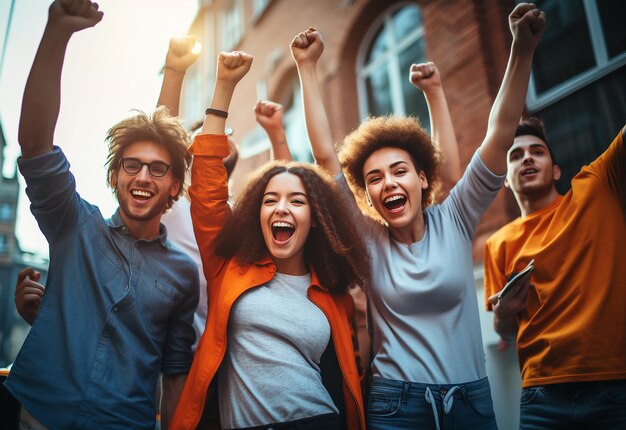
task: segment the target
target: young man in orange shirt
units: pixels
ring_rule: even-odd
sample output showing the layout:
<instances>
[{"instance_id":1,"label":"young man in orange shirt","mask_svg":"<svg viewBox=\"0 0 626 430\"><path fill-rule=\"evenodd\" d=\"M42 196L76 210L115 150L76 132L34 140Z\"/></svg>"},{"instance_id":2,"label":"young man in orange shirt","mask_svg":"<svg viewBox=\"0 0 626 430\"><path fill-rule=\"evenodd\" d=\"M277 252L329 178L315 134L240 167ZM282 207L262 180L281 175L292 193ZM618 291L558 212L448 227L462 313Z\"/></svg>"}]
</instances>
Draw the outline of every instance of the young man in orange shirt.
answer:
<instances>
[{"instance_id":1,"label":"young man in orange shirt","mask_svg":"<svg viewBox=\"0 0 626 430\"><path fill-rule=\"evenodd\" d=\"M626 240L626 150L622 130L604 153L574 177L570 191L560 196L555 187L560 171L546 142L542 124L538 119L530 118L520 123L507 158L508 168L506 186L512 190L520 208L521 216L503 227L487 241L485 252L485 287L487 308L493 311L495 329L503 338L516 339L522 378L520 429L565 429L581 428L626 429L626 324L626 254L622 247ZM512 274L523 269L532 259L535 266L532 278L522 282L500 299L498 294Z\"/></svg>"}]
</instances>

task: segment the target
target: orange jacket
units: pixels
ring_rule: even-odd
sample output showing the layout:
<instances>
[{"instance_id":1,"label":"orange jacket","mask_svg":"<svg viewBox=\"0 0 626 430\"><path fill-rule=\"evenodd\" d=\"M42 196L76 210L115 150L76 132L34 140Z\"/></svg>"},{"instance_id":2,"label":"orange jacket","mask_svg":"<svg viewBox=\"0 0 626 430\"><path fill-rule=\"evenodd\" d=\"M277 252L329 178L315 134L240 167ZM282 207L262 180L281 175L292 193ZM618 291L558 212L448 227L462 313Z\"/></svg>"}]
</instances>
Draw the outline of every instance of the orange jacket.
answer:
<instances>
[{"instance_id":1,"label":"orange jacket","mask_svg":"<svg viewBox=\"0 0 626 430\"><path fill-rule=\"evenodd\" d=\"M170 429L195 429L199 426L206 404L210 405L211 412L207 411L200 427L220 429L219 416L216 412L216 386L213 382L226 351L228 319L234 302L247 290L268 283L273 277L277 269L269 258L246 267L239 265L235 259L226 260L213 253L213 242L231 211L228 202L227 178L222 159L228 155L228 143L225 135L199 135L190 149L194 156L192 171L192 183L189 189L191 200L191 211L197 243L202 256L203 268L208 290L208 312L205 330L197 348L192 366L171 423ZM320 308L326 316L330 325L332 342L340 374L343 403L336 406L343 411L347 429L365 429L364 411L360 387L360 379L354 352L350 323L353 310L353 301L348 293L342 295L332 294L320 284L316 275L313 271L307 297Z\"/></svg>"}]
</instances>

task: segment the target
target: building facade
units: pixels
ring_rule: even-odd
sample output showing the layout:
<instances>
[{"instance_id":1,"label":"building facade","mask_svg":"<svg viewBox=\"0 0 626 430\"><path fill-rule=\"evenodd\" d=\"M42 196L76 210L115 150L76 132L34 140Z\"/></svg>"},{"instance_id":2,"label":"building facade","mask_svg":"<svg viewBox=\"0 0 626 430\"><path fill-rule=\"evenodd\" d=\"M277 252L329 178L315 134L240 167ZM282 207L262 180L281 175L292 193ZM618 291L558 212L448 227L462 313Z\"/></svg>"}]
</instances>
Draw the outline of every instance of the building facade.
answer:
<instances>
[{"instance_id":1,"label":"building facade","mask_svg":"<svg viewBox=\"0 0 626 430\"><path fill-rule=\"evenodd\" d=\"M204 44L200 60L188 71L180 114L190 124L201 118L211 99L217 53L223 50L243 50L255 56L252 69L239 85L232 100L228 121L240 146L240 160L233 174L233 189L235 198L249 172L270 158L269 143L261 128L256 125L252 109L257 99L270 99L283 104L287 139L295 158L304 161L312 160L306 135L298 77L288 46L295 34L311 26L321 30L326 48L317 68L322 92L336 146L369 115L417 115L425 127L430 126L424 97L407 81L411 63L434 61L440 70L458 140L462 164L466 166L485 135L489 112L505 70L511 41L507 18L516 3L511 0L294 0L200 0L198 13L190 31ZM547 13L548 26L536 54L525 111L543 118L551 147L564 172L558 188L564 192L576 172L606 149L626 120L626 32L620 22L626 11L626 3L607 0L537 0L536 4ZM496 412L501 429L517 428L519 393L519 374L514 348L503 349L492 329L492 317L483 312L483 335ZM482 258L484 241L496 230L519 214L516 204L509 190L503 190L481 221L474 244L475 274L479 304L483 302L482 281Z\"/></svg>"}]
</instances>

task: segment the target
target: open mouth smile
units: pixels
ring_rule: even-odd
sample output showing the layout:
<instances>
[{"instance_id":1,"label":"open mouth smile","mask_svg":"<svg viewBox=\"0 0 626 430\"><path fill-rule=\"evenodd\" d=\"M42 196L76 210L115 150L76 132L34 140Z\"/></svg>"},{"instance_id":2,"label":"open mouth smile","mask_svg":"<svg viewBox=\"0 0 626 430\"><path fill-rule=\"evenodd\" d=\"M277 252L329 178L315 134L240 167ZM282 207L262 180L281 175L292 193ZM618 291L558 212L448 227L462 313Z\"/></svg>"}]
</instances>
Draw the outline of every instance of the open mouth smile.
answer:
<instances>
[{"instance_id":1,"label":"open mouth smile","mask_svg":"<svg viewBox=\"0 0 626 430\"><path fill-rule=\"evenodd\" d=\"M134 189L132 191L131 189L131 194L135 199L140 200L147 200L151 198L154 194L151 191Z\"/></svg>"},{"instance_id":2,"label":"open mouth smile","mask_svg":"<svg viewBox=\"0 0 626 430\"><path fill-rule=\"evenodd\" d=\"M393 213L401 212L406 204L407 200L407 197L403 195L393 195L384 199L383 204L385 208L389 211Z\"/></svg>"},{"instance_id":3,"label":"open mouth smile","mask_svg":"<svg viewBox=\"0 0 626 430\"><path fill-rule=\"evenodd\" d=\"M272 235L275 242L279 244L283 244L287 242L292 237L295 232L295 227L293 224L283 221L276 221L271 224Z\"/></svg>"}]
</instances>

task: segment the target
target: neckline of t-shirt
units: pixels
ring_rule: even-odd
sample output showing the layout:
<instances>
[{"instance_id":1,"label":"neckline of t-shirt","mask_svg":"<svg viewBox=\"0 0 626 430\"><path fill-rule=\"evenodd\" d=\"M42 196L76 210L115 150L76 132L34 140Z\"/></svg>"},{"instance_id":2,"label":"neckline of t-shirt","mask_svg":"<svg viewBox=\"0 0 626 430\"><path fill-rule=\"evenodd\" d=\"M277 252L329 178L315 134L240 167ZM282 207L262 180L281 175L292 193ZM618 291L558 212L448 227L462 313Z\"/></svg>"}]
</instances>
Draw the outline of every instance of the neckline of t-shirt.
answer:
<instances>
[{"instance_id":1,"label":"neckline of t-shirt","mask_svg":"<svg viewBox=\"0 0 626 430\"><path fill-rule=\"evenodd\" d=\"M274 277L275 279L279 279L287 281L291 280L292 281L300 282L304 283L306 280L309 285L311 281L311 274L310 272L303 275L295 275L287 274L279 272L276 272Z\"/></svg>"},{"instance_id":2,"label":"neckline of t-shirt","mask_svg":"<svg viewBox=\"0 0 626 430\"><path fill-rule=\"evenodd\" d=\"M410 249L421 244L425 243L429 233L429 229L428 214L424 209L423 213L424 221L424 234L422 238L418 241L407 244L403 242L396 240L391 233L391 229L387 226L387 230L390 241L394 242L396 244L406 247Z\"/></svg>"},{"instance_id":3,"label":"neckline of t-shirt","mask_svg":"<svg viewBox=\"0 0 626 430\"><path fill-rule=\"evenodd\" d=\"M539 217L553 210L558 206L559 206L563 198L563 195L559 194L548 205L529 214L525 217L519 217L522 222Z\"/></svg>"}]
</instances>

